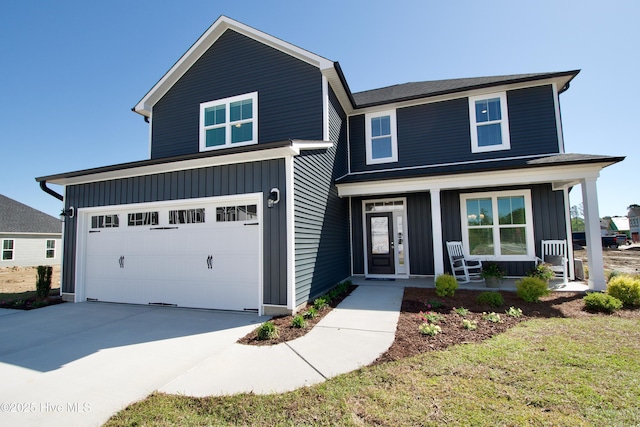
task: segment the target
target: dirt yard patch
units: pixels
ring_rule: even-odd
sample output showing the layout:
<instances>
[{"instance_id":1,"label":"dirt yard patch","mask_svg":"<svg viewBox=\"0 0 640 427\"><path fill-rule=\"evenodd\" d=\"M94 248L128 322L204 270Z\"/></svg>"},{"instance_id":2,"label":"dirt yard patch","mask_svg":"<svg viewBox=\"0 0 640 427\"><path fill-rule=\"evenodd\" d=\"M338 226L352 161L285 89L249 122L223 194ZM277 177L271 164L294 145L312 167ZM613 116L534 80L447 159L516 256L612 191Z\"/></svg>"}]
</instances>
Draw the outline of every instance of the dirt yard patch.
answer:
<instances>
[{"instance_id":1,"label":"dirt yard patch","mask_svg":"<svg viewBox=\"0 0 640 427\"><path fill-rule=\"evenodd\" d=\"M37 267L0 267L0 293L20 293L36 290L36 285ZM60 282L60 265L53 266L52 283L52 289L59 288Z\"/></svg>"},{"instance_id":2,"label":"dirt yard patch","mask_svg":"<svg viewBox=\"0 0 640 427\"><path fill-rule=\"evenodd\" d=\"M624 246L618 249L612 248L603 248L603 257L604 267L606 270L617 271L630 274L640 274L640 245ZM585 249L578 250L574 250L574 259L581 259L585 265L588 265L587 253Z\"/></svg>"}]
</instances>

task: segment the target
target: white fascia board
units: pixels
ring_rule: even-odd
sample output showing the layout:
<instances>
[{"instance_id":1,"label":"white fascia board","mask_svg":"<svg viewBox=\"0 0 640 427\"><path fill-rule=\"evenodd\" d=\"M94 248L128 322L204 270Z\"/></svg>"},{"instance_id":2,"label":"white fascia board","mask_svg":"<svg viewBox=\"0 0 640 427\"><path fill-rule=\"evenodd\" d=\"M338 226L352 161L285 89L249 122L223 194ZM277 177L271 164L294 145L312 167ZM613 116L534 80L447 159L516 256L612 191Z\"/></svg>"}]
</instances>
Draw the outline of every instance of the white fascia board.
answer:
<instances>
[{"instance_id":1,"label":"white fascia board","mask_svg":"<svg viewBox=\"0 0 640 427\"><path fill-rule=\"evenodd\" d=\"M79 184L155 174L184 170L195 169L213 166L243 163L295 156L300 153L300 148L293 146L284 147L264 150L259 150L233 154L170 162L151 165L134 167L112 171L92 173L76 177L53 179L46 181L53 184L66 185L75 185ZM311 149L307 144L304 148Z\"/></svg>"},{"instance_id":2,"label":"white fascia board","mask_svg":"<svg viewBox=\"0 0 640 427\"><path fill-rule=\"evenodd\" d=\"M322 74L327 80L330 86L333 90L340 104L346 115L351 114L354 110L353 106L349 97L349 95L340 78L336 70L333 66L329 68L322 69Z\"/></svg>"},{"instance_id":3,"label":"white fascia board","mask_svg":"<svg viewBox=\"0 0 640 427\"><path fill-rule=\"evenodd\" d=\"M23 236L33 237L35 236L50 237L54 237L61 238L62 234L63 233L57 233L35 232L0 232L0 236L16 236L14 237Z\"/></svg>"},{"instance_id":4,"label":"white fascia board","mask_svg":"<svg viewBox=\"0 0 640 427\"><path fill-rule=\"evenodd\" d=\"M149 117L152 108L166 93L216 41L226 30L230 29L314 66L322 70L333 68L334 62L289 43L241 23L225 16L220 16L191 47L136 105L133 109L138 113Z\"/></svg>"},{"instance_id":5,"label":"white fascia board","mask_svg":"<svg viewBox=\"0 0 640 427\"><path fill-rule=\"evenodd\" d=\"M499 85L472 90L464 90L440 95L432 96L425 95L424 97L405 101L387 103L379 105L352 110L350 115L357 115L385 110L392 108L396 109L450 100L490 94L498 92L504 92L526 88L556 84L560 88L565 86L570 77L556 77L526 82L512 83L506 83Z\"/></svg>"},{"instance_id":6,"label":"white fascia board","mask_svg":"<svg viewBox=\"0 0 640 427\"><path fill-rule=\"evenodd\" d=\"M432 189L438 189L442 190L520 185L560 182L569 183L588 178L597 178L601 169L609 163L600 163L600 164L552 166L537 168L531 168L516 170L493 171L429 177L403 178L357 183L337 184L339 197L367 196L385 194L400 194L410 192L428 191Z\"/></svg>"},{"instance_id":7,"label":"white fascia board","mask_svg":"<svg viewBox=\"0 0 640 427\"><path fill-rule=\"evenodd\" d=\"M334 141L310 141L296 140L292 140L291 149L292 149L297 151L296 156L300 151L307 150L312 150L329 149L334 145Z\"/></svg>"}]
</instances>

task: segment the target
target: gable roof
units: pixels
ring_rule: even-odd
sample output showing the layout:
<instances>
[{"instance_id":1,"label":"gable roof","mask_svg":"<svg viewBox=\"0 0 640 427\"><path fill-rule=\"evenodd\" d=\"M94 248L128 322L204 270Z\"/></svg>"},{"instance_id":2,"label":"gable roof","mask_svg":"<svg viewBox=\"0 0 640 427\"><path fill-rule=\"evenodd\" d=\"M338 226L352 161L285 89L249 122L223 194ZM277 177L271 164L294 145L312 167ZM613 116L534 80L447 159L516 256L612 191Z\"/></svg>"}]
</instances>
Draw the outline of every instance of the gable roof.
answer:
<instances>
[{"instance_id":1,"label":"gable roof","mask_svg":"<svg viewBox=\"0 0 640 427\"><path fill-rule=\"evenodd\" d=\"M361 108L389 103L448 94L507 84L512 84L542 80L553 79L557 80L559 92L567 88L570 81L578 74L579 70L571 71L523 74L453 79L405 83L361 92L353 94L356 107Z\"/></svg>"},{"instance_id":2,"label":"gable roof","mask_svg":"<svg viewBox=\"0 0 640 427\"><path fill-rule=\"evenodd\" d=\"M317 67L328 80L343 106L354 104L340 68L336 62L332 61L246 25L225 16L220 16L190 48L135 106L132 110L146 117L150 117L153 105L161 99L167 92L219 38L226 30L231 30L255 40L307 63Z\"/></svg>"},{"instance_id":3,"label":"gable roof","mask_svg":"<svg viewBox=\"0 0 640 427\"><path fill-rule=\"evenodd\" d=\"M0 233L32 233L55 234L61 234L62 230L62 224L59 219L37 210L19 202L0 194Z\"/></svg>"}]
</instances>

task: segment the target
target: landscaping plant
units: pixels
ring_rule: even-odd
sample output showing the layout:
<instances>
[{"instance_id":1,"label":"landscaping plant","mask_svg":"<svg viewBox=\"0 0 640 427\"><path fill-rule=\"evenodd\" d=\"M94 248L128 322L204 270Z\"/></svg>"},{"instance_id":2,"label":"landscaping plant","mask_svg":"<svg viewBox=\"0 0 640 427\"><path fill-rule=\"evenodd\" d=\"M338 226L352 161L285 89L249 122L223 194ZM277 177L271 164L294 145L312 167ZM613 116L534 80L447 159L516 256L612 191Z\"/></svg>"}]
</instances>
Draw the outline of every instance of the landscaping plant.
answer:
<instances>
[{"instance_id":1,"label":"landscaping plant","mask_svg":"<svg viewBox=\"0 0 640 427\"><path fill-rule=\"evenodd\" d=\"M601 292L593 292L587 294L583 299L585 305L585 309L589 311L596 311L600 312L611 313L622 308L623 304L619 299L608 294Z\"/></svg>"},{"instance_id":2,"label":"landscaping plant","mask_svg":"<svg viewBox=\"0 0 640 427\"><path fill-rule=\"evenodd\" d=\"M307 324L306 320L305 320L304 316L300 315L297 315L292 318L292 326L295 328L306 328Z\"/></svg>"},{"instance_id":3,"label":"landscaping plant","mask_svg":"<svg viewBox=\"0 0 640 427\"><path fill-rule=\"evenodd\" d=\"M524 277L516 282L517 295L525 301L528 302L538 302L540 297L549 295L550 291L546 282L541 279L534 277Z\"/></svg>"},{"instance_id":4,"label":"landscaping plant","mask_svg":"<svg viewBox=\"0 0 640 427\"><path fill-rule=\"evenodd\" d=\"M640 306L640 280L639 278L626 275L618 275L609 280L607 287L607 294L618 299L626 306Z\"/></svg>"},{"instance_id":5,"label":"landscaping plant","mask_svg":"<svg viewBox=\"0 0 640 427\"><path fill-rule=\"evenodd\" d=\"M506 313L507 315L513 317L521 317L522 315L522 311L520 308L516 308L512 306L506 311Z\"/></svg>"},{"instance_id":6,"label":"landscaping plant","mask_svg":"<svg viewBox=\"0 0 640 427\"><path fill-rule=\"evenodd\" d=\"M36 289L37 297L41 299L47 298L51 289L51 280L53 269L53 267L49 266L37 266Z\"/></svg>"},{"instance_id":7,"label":"landscaping plant","mask_svg":"<svg viewBox=\"0 0 640 427\"><path fill-rule=\"evenodd\" d=\"M434 299L433 299L426 301L427 308L434 309L441 308L443 305L442 301Z\"/></svg>"},{"instance_id":8,"label":"landscaping plant","mask_svg":"<svg viewBox=\"0 0 640 427\"><path fill-rule=\"evenodd\" d=\"M434 336L441 332L441 327L437 325L428 323L424 323L419 326L419 330L422 335Z\"/></svg>"},{"instance_id":9,"label":"landscaping plant","mask_svg":"<svg viewBox=\"0 0 640 427\"><path fill-rule=\"evenodd\" d=\"M449 273L445 273L440 275L436 277L435 282L435 291L438 296L443 297L449 296L454 297L455 291L458 287L458 283L456 278Z\"/></svg>"},{"instance_id":10,"label":"landscaping plant","mask_svg":"<svg viewBox=\"0 0 640 427\"><path fill-rule=\"evenodd\" d=\"M317 317L318 315L318 311L315 307L311 306L303 315L303 317L307 319L311 319Z\"/></svg>"},{"instance_id":11,"label":"landscaping plant","mask_svg":"<svg viewBox=\"0 0 640 427\"><path fill-rule=\"evenodd\" d=\"M552 270L550 265L546 263L540 263L533 269L528 272L526 276L539 278L548 283L552 279L555 277L555 272Z\"/></svg>"},{"instance_id":12,"label":"landscaping plant","mask_svg":"<svg viewBox=\"0 0 640 427\"><path fill-rule=\"evenodd\" d=\"M466 319L463 319L462 322L463 328L471 331L475 331L477 328L477 321L470 320Z\"/></svg>"},{"instance_id":13,"label":"landscaping plant","mask_svg":"<svg viewBox=\"0 0 640 427\"><path fill-rule=\"evenodd\" d=\"M504 303L504 299L502 295L498 292L482 292L477 298L477 304L486 304L495 307L501 307Z\"/></svg>"},{"instance_id":14,"label":"landscaping plant","mask_svg":"<svg viewBox=\"0 0 640 427\"><path fill-rule=\"evenodd\" d=\"M322 310L328 306L328 302L326 298L325 297L321 297L316 299L315 298L313 306L317 311L321 311Z\"/></svg>"},{"instance_id":15,"label":"landscaping plant","mask_svg":"<svg viewBox=\"0 0 640 427\"><path fill-rule=\"evenodd\" d=\"M455 313L463 317L464 317L469 314L469 310L463 307L458 307L460 308L454 308Z\"/></svg>"},{"instance_id":16,"label":"landscaping plant","mask_svg":"<svg viewBox=\"0 0 640 427\"><path fill-rule=\"evenodd\" d=\"M433 312L419 312L419 317L425 322L433 324L437 324L441 322L443 318L443 316L437 313Z\"/></svg>"},{"instance_id":17,"label":"landscaping plant","mask_svg":"<svg viewBox=\"0 0 640 427\"><path fill-rule=\"evenodd\" d=\"M501 321L500 315L494 312L490 312L492 313L483 313L482 315L482 319L494 323L500 323Z\"/></svg>"},{"instance_id":18,"label":"landscaping plant","mask_svg":"<svg viewBox=\"0 0 640 427\"><path fill-rule=\"evenodd\" d=\"M257 330L257 336L258 340L269 340L277 338L279 335L279 331L276 325L272 321L267 321L260 326Z\"/></svg>"}]
</instances>

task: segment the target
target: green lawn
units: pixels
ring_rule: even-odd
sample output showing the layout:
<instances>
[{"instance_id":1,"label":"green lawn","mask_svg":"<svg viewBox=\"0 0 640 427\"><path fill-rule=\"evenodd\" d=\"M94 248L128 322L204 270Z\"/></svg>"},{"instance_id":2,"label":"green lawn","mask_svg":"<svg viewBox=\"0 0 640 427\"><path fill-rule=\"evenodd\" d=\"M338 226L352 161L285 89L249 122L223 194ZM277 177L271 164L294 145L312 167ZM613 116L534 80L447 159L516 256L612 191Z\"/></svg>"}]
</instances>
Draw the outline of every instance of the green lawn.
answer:
<instances>
[{"instance_id":1,"label":"green lawn","mask_svg":"<svg viewBox=\"0 0 640 427\"><path fill-rule=\"evenodd\" d=\"M187 426L222 425L247 425L270 426L278 425L411 426L422 425L533 426L623 426L640 425L640 321L601 316L582 319L541 319L522 323L506 333L479 344L459 345L444 351L431 352L397 362L362 369L330 380L322 384L288 393L264 396L246 394L227 397L194 398L156 393L118 413L106 424L110 426L133 425Z\"/></svg>"}]
</instances>

